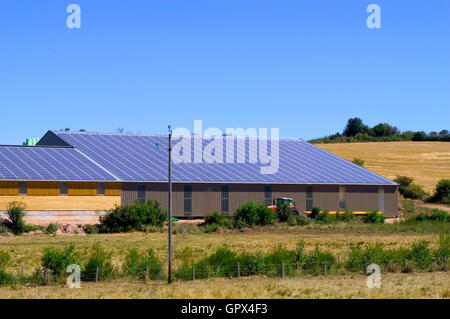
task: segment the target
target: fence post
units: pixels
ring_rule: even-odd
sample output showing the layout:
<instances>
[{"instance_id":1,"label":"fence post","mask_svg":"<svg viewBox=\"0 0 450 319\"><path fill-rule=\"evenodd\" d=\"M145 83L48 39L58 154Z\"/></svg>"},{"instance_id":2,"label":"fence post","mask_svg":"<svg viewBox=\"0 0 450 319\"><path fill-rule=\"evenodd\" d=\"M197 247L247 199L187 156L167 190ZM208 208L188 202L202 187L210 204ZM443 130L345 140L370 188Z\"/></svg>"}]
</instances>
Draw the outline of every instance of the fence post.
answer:
<instances>
[{"instance_id":1,"label":"fence post","mask_svg":"<svg viewBox=\"0 0 450 319\"><path fill-rule=\"evenodd\" d=\"M323 267L324 276L325 275L327 275L327 263L325 260Z\"/></svg>"},{"instance_id":2,"label":"fence post","mask_svg":"<svg viewBox=\"0 0 450 319\"><path fill-rule=\"evenodd\" d=\"M446 254L444 257L444 271L447 271L447 264L446 259L447 261Z\"/></svg>"},{"instance_id":3,"label":"fence post","mask_svg":"<svg viewBox=\"0 0 450 319\"><path fill-rule=\"evenodd\" d=\"M286 276L285 275L285 272L284 263L282 263L282 277Z\"/></svg>"},{"instance_id":4,"label":"fence post","mask_svg":"<svg viewBox=\"0 0 450 319\"><path fill-rule=\"evenodd\" d=\"M47 285L48 279L47 269L48 268L44 267L44 285Z\"/></svg>"},{"instance_id":5,"label":"fence post","mask_svg":"<svg viewBox=\"0 0 450 319\"><path fill-rule=\"evenodd\" d=\"M146 266L145 277L145 281L148 281L149 279L149 270L148 266Z\"/></svg>"},{"instance_id":6,"label":"fence post","mask_svg":"<svg viewBox=\"0 0 450 319\"><path fill-rule=\"evenodd\" d=\"M195 280L195 265L193 265L193 271L192 276L192 280Z\"/></svg>"},{"instance_id":7,"label":"fence post","mask_svg":"<svg viewBox=\"0 0 450 319\"><path fill-rule=\"evenodd\" d=\"M13 274L12 277L12 288L15 288L15 279Z\"/></svg>"},{"instance_id":8,"label":"fence post","mask_svg":"<svg viewBox=\"0 0 450 319\"><path fill-rule=\"evenodd\" d=\"M99 273L99 269L97 266L96 268L95 281L97 284L98 280Z\"/></svg>"},{"instance_id":9,"label":"fence post","mask_svg":"<svg viewBox=\"0 0 450 319\"><path fill-rule=\"evenodd\" d=\"M364 262L364 274L367 275L367 261L365 257Z\"/></svg>"},{"instance_id":10,"label":"fence post","mask_svg":"<svg viewBox=\"0 0 450 319\"><path fill-rule=\"evenodd\" d=\"M22 264L21 269L21 277L25 276L24 275L24 267Z\"/></svg>"},{"instance_id":11,"label":"fence post","mask_svg":"<svg viewBox=\"0 0 450 319\"><path fill-rule=\"evenodd\" d=\"M337 262L339 266L341 262L340 259L340 254L338 254L337 258Z\"/></svg>"},{"instance_id":12,"label":"fence post","mask_svg":"<svg viewBox=\"0 0 450 319\"><path fill-rule=\"evenodd\" d=\"M238 260L237 265L237 276L240 277L240 264Z\"/></svg>"}]
</instances>

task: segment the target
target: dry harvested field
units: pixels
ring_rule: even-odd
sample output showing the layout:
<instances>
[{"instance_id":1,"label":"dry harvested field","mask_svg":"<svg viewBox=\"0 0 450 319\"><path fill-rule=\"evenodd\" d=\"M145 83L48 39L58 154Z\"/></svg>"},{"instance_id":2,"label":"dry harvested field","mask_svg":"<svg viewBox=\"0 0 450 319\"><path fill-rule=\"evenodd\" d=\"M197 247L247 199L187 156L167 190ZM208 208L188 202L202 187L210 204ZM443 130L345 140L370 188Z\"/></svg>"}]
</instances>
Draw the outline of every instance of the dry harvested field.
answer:
<instances>
[{"instance_id":1,"label":"dry harvested field","mask_svg":"<svg viewBox=\"0 0 450 319\"><path fill-rule=\"evenodd\" d=\"M0 298L117 298L183 298L188 299L211 298L248 298L252 299L265 298L289 298L293 299L308 298L444 298L450 298L450 273L438 272L431 273L414 273L410 274L394 273L381 274L381 287L369 289L366 284L367 277L362 275L344 275L322 276L317 277L311 276L287 278L247 277L229 279L225 278L184 282L176 282L170 285L163 282L141 283L133 283L120 281L93 283L82 283L81 289L68 289L64 285L50 286L4 288L0 289Z\"/></svg>"},{"instance_id":2,"label":"dry harvested field","mask_svg":"<svg viewBox=\"0 0 450 319\"><path fill-rule=\"evenodd\" d=\"M369 143L350 143L328 144L316 144L320 147L346 159L351 160L355 157L362 158L365 162L365 167L370 170L387 178L392 179L399 175L403 175L413 177L416 183L424 186L427 191L432 191L439 180L445 178L450 178L450 143L446 142L373 142Z\"/></svg>"}]
</instances>

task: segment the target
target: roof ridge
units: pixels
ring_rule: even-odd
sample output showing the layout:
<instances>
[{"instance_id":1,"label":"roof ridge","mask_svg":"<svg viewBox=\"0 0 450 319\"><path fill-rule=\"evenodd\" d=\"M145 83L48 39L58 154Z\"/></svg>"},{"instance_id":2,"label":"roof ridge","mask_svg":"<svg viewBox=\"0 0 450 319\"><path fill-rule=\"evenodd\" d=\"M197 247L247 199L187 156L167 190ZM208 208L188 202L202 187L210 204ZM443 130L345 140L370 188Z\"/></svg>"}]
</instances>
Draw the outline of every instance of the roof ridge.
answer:
<instances>
[{"instance_id":1,"label":"roof ridge","mask_svg":"<svg viewBox=\"0 0 450 319\"><path fill-rule=\"evenodd\" d=\"M87 135L107 135L130 136L138 136L159 137L163 137L168 136L168 134L154 133L132 133L110 132L99 132L77 131L55 130L49 130L59 136L59 134L69 134L76 135L74 134ZM271 139L276 139L273 137L263 137L255 136L257 137L249 136L235 136L230 137L239 138L248 138ZM301 138L293 137L278 137L279 140L293 140L307 142ZM187 135L172 135L175 136L181 136L198 137L200 136L195 134ZM218 135L201 135L203 137L216 136ZM223 137L229 137L231 136L223 135Z\"/></svg>"}]
</instances>

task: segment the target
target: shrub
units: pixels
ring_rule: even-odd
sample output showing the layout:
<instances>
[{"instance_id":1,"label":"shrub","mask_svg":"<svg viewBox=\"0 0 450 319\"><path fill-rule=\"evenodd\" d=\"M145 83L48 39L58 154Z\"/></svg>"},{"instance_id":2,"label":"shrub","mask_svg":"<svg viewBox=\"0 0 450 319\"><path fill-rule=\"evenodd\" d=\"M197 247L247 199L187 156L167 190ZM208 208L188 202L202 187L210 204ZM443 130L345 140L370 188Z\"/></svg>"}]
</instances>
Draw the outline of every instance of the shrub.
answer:
<instances>
[{"instance_id":1,"label":"shrub","mask_svg":"<svg viewBox=\"0 0 450 319\"><path fill-rule=\"evenodd\" d=\"M398 184L399 184L399 193L403 195L405 191L406 187L408 187L413 181L413 179L409 177L405 176L400 176L396 175L398 176L393 180Z\"/></svg>"},{"instance_id":2,"label":"shrub","mask_svg":"<svg viewBox=\"0 0 450 319\"><path fill-rule=\"evenodd\" d=\"M264 203L258 203L257 206L257 210L259 218L259 225L267 225L272 224L275 222L276 216L274 211L266 206Z\"/></svg>"},{"instance_id":3,"label":"shrub","mask_svg":"<svg viewBox=\"0 0 450 319\"><path fill-rule=\"evenodd\" d=\"M10 283L12 278L11 274L10 274L6 272L7 266L8 266L11 259L10 255L6 252L0 251L0 284L3 284Z\"/></svg>"},{"instance_id":4,"label":"shrub","mask_svg":"<svg viewBox=\"0 0 450 319\"><path fill-rule=\"evenodd\" d=\"M349 222L355 220L356 218L352 211L348 209L345 209L345 210L341 212L337 212L336 216L336 220L340 221Z\"/></svg>"},{"instance_id":5,"label":"shrub","mask_svg":"<svg viewBox=\"0 0 450 319\"><path fill-rule=\"evenodd\" d=\"M113 274L113 267L111 259L111 254L106 252L100 245L101 244L97 243L90 248L90 253L84 266L82 273L82 277L84 280L91 281L95 280L96 271L98 267L99 275L99 281L111 277Z\"/></svg>"},{"instance_id":6,"label":"shrub","mask_svg":"<svg viewBox=\"0 0 450 319\"><path fill-rule=\"evenodd\" d=\"M10 255L6 252L0 251L0 272L5 272L8 265L11 259Z\"/></svg>"},{"instance_id":7,"label":"shrub","mask_svg":"<svg viewBox=\"0 0 450 319\"><path fill-rule=\"evenodd\" d=\"M432 257L432 252L428 247L428 242L421 240L423 241L417 242L412 244L412 248L409 256L411 260L415 263L420 270L424 270L428 269L431 265L433 260Z\"/></svg>"},{"instance_id":8,"label":"shrub","mask_svg":"<svg viewBox=\"0 0 450 319\"><path fill-rule=\"evenodd\" d=\"M9 219L10 220L5 222L5 226L9 228L14 234L18 235L22 234L25 230L25 223L23 219L25 215L25 211L26 205L20 202L14 201L12 202L8 204L6 213L7 213Z\"/></svg>"},{"instance_id":9,"label":"shrub","mask_svg":"<svg viewBox=\"0 0 450 319\"><path fill-rule=\"evenodd\" d=\"M51 223L46 227L45 232L48 234L56 234L56 233L59 228L59 224L57 223Z\"/></svg>"},{"instance_id":10,"label":"shrub","mask_svg":"<svg viewBox=\"0 0 450 319\"><path fill-rule=\"evenodd\" d=\"M287 203L282 203L277 206L277 210L276 213L279 220L279 221L284 222L288 221L289 217L291 214L291 209L289 204Z\"/></svg>"},{"instance_id":11,"label":"shrub","mask_svg":"<svg viewBox=\"0 0 450 319\"><path fill-rule=\"evenodd\" d=\"M211 214L206 216L204 224L207 225L212 224L223 225L227 225L228 223L228 218L225 214L215 211Z\"/></svg>"},{"instance_id":12,"label":"shrub","mask_svg":"<svg viewBox=\"0 0 450 319\"><path fill-rule=\"evenodd\" d=\"M378 214L378 210L374 210L368 212L364 215L363 220L364 223L381 224L383 224L385 220L385 218L384 214Z\"/></svg>"},{"instance_id":13,"label":"shrub","mask_svg":"<svg viewBox=\"0 0 450 319\"><path fill-rule=\"evenodd\" d=\"M318 274L322 272L322 268L325 262L326 262L328 269L334 266L335 262L335 258L331 253L322 251L317 244L313 253L306 255L302 268L303 271Z\"/></svg>"},{"instance_id":14,"label":"shrub","mask_svg":"<svg viewBox=\"0 0 450 319\"><path fill-rule=\"evenodd\" d=\"M136 230L140 231L144 230L146 226L151 226L162 227L167 217L167 212L163 211L159 202L155 200L149 200L147 203L143 204L137 201L132 205L124 206L117 206L113 209L109 211L103 216L100 217L100 226L99 228L100 232L112 233L121 232L126 232Z\"/></svg>"},{"instance_id":15,"label":"shrub","mask_svg":"<svg viewBox=\"0 0 450 319\"><path fill-rule=\"evenodd\" d=\"M424 191L422 186L414 183L412 183L406 187L403 193L403 196L406 198L415 199L419 199L421 200L425 198L428 194Z\"/></svg>"},{"instance_id":16,"label":"shrub","mask_svg":"<svg viewBox=\"0 0 450 319\"><path fill-rule=\"evenodd\" d=\"M309 218L303 215L299 215L301 216L297 216L297 225L301 226L308 225L310 222Z\"/></svg>"},{"instance_id":17,"label":"shrub","mask_svg":"<svg viewBox=\"0 0 450 319\"><path fill-rule=\"evenodd\" d=\"M79 254L75 252L75 248L74 244L69 244L62 249L50 248L45 248L44 253L41 259L41 262L43 266L50 270L55 274L59 275L64 274L68 265L74 264L78 264L80 260Z\"/></svg>"},{"instance_id":18,"label":"shrub","mask_svg":"<svg viewBox=\"0 0 450 319\"><path fill-rule=\"evenodd\" d=\"M314 219L319 222L322 223L328 224L331 223L331 219L328 210L324 210L319 213L315 215Z\"/></svg>"},{"instance_id":19,"label":"shrub","mask_svg":"<svg viewBox=\"0 0 450 319\"><path fill-rule=\"evenodd\" d=\"M239 229L246 226L265 225L273 223L275 220L275 213L264 204L260 203L247 202L243 204L238 208L233 216L233 222L235 227Z\"/></svg>"},{"instance_id":20,"label":"shrub","mask_svg":"<svg viewBox=\"0 0 450 319\"><path fill-rule=\"evenodd\" d=\"M441 179L436 186L435 192L433 196L431 197L430 201L435 202L443 203L446 204L450 203L450 180L448 179Z\"/></svg>"},{"instance_id":21,"label":"shrub","mask_svg":"<svg viewBox=\"0 0 450 319\"><path fill-rule=\"evenodd\" d=\"M235 225L236 225L236 221L243 224L245 228L245 226L253 226L258 224L259 220L258 212L255 203L251 202L247 202L247 203L242 204L236 211L233 217L235 221Z\"/></svg>"},{"instance_id":22,"label":"shrub","mask_svg":"<svg viewBox=\"0 0 450 319\"><path fill-rule=\"evenodd\" d=\"M436 209L432 209L431 213L420 213L416 215L414 215L405 220L406 223L412 223L430 221L441 223L444 223L450 221L450 215L448 212Z\"/></svg>"},{"instance_id":23,"label":"shrub","mask_svg":"<svg viewBox=\"0 0 450 319\"><path fill-rule=\"evenodd\" d=\"M415 211L415 207L414 202L410 199L404 199L402 203L404 211L410 213Z\"/></svg>"},{"instance_id":24,"label":"shrub","mask_svg":"<svg viewBox=\"0 0 450 319\"><path fill-rule=\"evenodd\" d=\"M226 215L222 213L216 211L211 214L205 217L205 222L200 226L205 226L203 230L207 233L214 232L220 228L232 228L233 226L231 221L229 217Z\"/></svg>"},{"instance_id":25,"label":"shrub","mask_svg":"<svg viewBox=\"0 0 450 319\"><path fill-rule=\"evenodd\" d=\"M365 163L365 161L359 158L355 157L354 158L352 162L353 163L359 166L364 167Z\"/></svg>"},{"instance_id":26,"label":"shrub","mask_svg":"<svg viewBox=\"0 0 450 319\"><path fill-rule=\"evenodd\" d=\"M157 278L160 273L162 269L161 263L156 257L152 249L148 250L145 254L141 254L134 248L129 250L128 254L125 258L125 262L123 268L125 274L130 276L137 277L143 279L145 278L145 274L148 268L149 279L153 280Z\"/></svg>"},{"instance_id":27,"label":"shrub","mask_svg":"<svg viewBox=\"0 0 450 319\"><path fill-rule=\"evenodd\" d=\"M319 214L321 210L320 207L312 207L311 214L310 212L309 217L314 218Z\"/></svg>"},{"instance_id":28,"label":"shrub","mask_svg":"<svg viewBox=\"0 0 450 319\"><path fill-rule=\"evenodd\" d=\"M435 253L435 257L439 258L443 258L445 256L450 257L450 236L448 235L441 234L439 240L439 247L436 249Z\"/></svg>"},{"instance_id":29,"label":"shrub","mask_svg":"<svg viewBox=\"0 0 450 319\"><path fill-rule=\"evenodd\" d=\"M94 225L88 224L84 226L84 232L87 234L95 234L99 233L99 227L96 225Z\"/></svg>"},{"instance_id":30,"label":"shrub","mask_svg":"<svg viewBox=\"0 0 450 319\"><path fill-rule=\"evenodd\" d=\"M288 217L287 221L288 225L293 226L297 225L297 217L292 214L291 213Z\"/></svg>"}]
</instances>

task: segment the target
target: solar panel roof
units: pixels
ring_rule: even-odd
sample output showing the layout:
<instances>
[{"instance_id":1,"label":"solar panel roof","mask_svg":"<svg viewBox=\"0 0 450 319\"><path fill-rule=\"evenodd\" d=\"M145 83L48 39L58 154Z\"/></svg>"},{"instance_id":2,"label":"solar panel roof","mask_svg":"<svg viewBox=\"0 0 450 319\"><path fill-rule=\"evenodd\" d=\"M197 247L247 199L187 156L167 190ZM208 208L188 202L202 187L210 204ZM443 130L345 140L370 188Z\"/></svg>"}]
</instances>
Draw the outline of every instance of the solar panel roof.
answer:
<instances>
[{"instance_id":1,"label":"solar panel roof","mask_svg":"<svg viewBox=\"0 0 450 319\"><path fill-rule=\"evenodd\" d=\"M191 161L187 163L173 163L172 178L174 182L228 183L333 184L356 184L395 185L395 183L387 179L300 139L283 138L279 140L278 170L272 174L261 174L261 168L267 166L259 161L251 163L248 150L250 143L256 141L251 138L245 138L231 137L234 153L234 160L231 164L226 162L218 163L194 162L195 156L200 154L210 140L200 137L191 136L191 146L198 140L202 146L191 152ZM167 156L168 140L167 135L77 132L65 131L50 131L39 143L46 144L46 140L54 143L55 135L61 139L61 143L72 145L110 172L122 181L131 182L167 182ZM245 151L245 161L241 163L237 162L238 150ZM224 141L222 153L226 154L226 145ZM268 149L271 149L272 140L268 139ZM180 139L174 138L173 143L177 144ZM46 138L50 133L53 138Z\"/></svg>"},{"instance_id":2,"label":"solar panel roof","mask_svg":"<svg viewBox=\"0 0 450 319\"><path fill-rule=\"evenodd\" d=\"M118 179L105 169L78 150L74 148L34 147L8 146L0 146L0 180L39 181L115 181Z\"/></svg>"}]
</instances>

